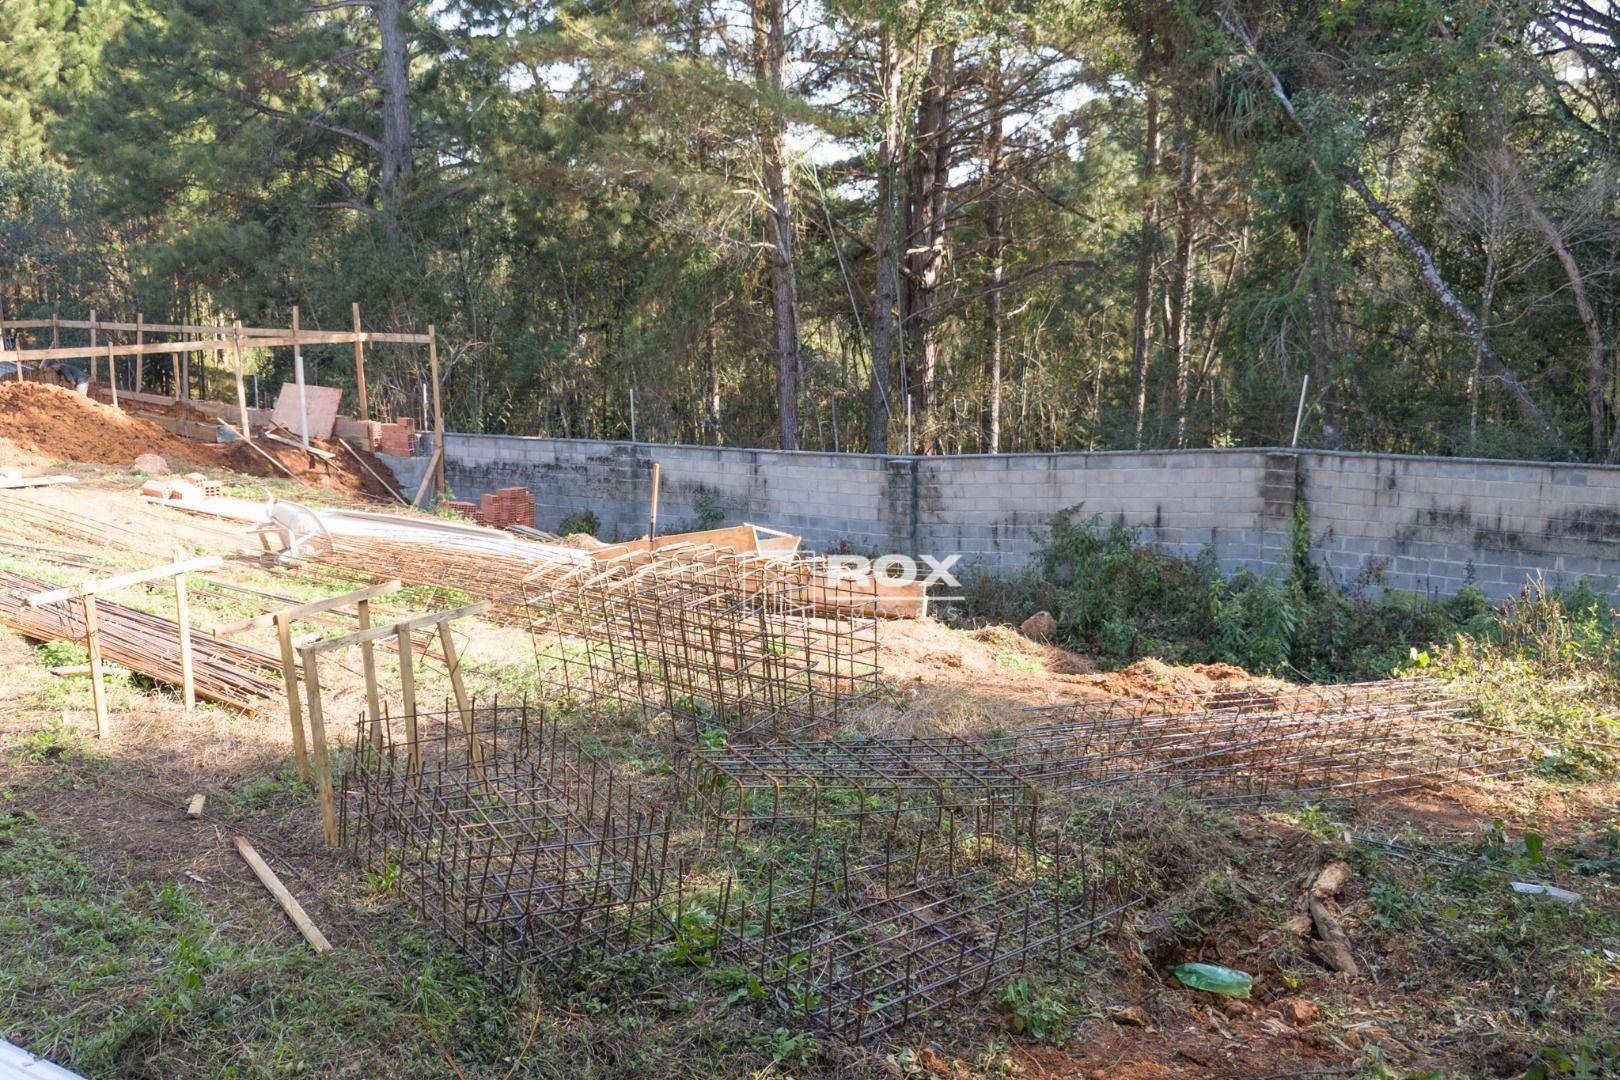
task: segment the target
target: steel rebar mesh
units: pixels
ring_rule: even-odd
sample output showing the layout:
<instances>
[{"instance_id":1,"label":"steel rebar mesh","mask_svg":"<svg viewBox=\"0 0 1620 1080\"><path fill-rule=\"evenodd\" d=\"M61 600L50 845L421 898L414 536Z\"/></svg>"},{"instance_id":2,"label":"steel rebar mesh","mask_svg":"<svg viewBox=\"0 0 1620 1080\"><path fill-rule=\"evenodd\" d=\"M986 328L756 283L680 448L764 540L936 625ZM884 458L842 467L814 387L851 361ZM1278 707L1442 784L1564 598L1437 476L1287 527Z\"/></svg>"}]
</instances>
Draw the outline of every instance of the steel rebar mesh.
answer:
<instances>
[{"instance_id":1,"label":"steel rebar mesh","mask_svg":"<svg viewBox=\"0 0 1620 1080\"><path fill-rule=\"evenodd\" d=\"M1110 700L1031 710L1046 722L985 741L986 754L1006 768L1045 789L1070 790L1131 781L1177 788L1220 802L1251 803L1284 794L1347 798L1396 792L1447 780L1511 775L1527 768L1531 750L1526 737L1473 721L1474 702L1451 694L1433 680L1385 680L1368 683L1179 697Z\"/></svg>"},{"instance_id":2,"label":"steel rebar mesh","mask_svg":"<svg viewBox=\"0 0 1620 1080\"><path fill-rule=\"evenodd\" d=\"M747 876L727 879L719 889L716 952L747 968L782 1012L828 1034L856 1041L889 1032L933 1011L950 1007L1033 965L1044 972L1078 964L1095 937L1130 905L1126 877L1097 857L1100 844L1086 845L1079 830L1041 838L999 835L982 812L971 819L948 813L948 828L915 836L915 848L895 847L892 833L882 858L852 868L848 841L839 856L827 858L818 846L809 883L784 890L782 869L774 862Z\"/></svg>"},{"instance_id":3,"label":"steel rebar mesh","mask_svg":"<svg viewBox=\"0 0 1620 1080\"><path fill-rule=\"evenodd\" d=\"M772 739L837 723L852 704L877 690L877 619L858 610L865 599L850 590L840 596L817 560L710 552L696 559L687 552L655 551L581 565L546 565L529 574L523 586L538 661L585 701L669 714L694 737L710 727Z\"/></svg>"},{"instance_id":4,"label":"steel rebar mesh","mask_svg":"<svg viewBox=\"0 0 1620 1080\"><path fill-rule=\"evenodd\" d=\"M761 743L731 743L713 739L682 747L677 754L675 771L679 788L717 835L732 834L734 842L761 826L773 833L789 822L814 832L824 819L854 819L857 833L898 829L909 819L919 819L929 827L940 827L943 815L998 806L1024 827L1032 826L1039 811L1040 797L1034 786L990 757L979 747L953 735L885 739L855 736L821 740L783 740Z\"/></svg>"},{"instance_id":5,"label":"steel rebar mesh","mask_svg":"<svg viewBox=\"0 0 1620 1080\"><path fill-rule=\"evenodd\" d=\"M644 947L656 920L647 918L663 892L669 857L670 814L649 804L631 784L565 734L537 708L527 704L472 708L471 729L457 710L384 719L380 752L364 719L357 727L353 765L344 777L343 823L346 840L367 872L394 885L475 963L500 983L512 984L534 969L563 973L585 960L623 954Z\"/></svg>"}]
</instances>

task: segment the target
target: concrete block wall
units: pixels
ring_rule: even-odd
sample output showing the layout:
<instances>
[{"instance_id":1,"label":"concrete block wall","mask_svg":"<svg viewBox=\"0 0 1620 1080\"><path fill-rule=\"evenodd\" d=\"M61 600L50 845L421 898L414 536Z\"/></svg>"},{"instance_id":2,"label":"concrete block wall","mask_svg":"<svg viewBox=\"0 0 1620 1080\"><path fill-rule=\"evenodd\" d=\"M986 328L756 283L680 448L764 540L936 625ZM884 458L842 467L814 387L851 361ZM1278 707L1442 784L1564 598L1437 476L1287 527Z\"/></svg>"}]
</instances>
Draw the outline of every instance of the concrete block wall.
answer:
<instances>
[{"instance_id":1,"label":"concrete block wall","mask_svg":"<svg viewBox=\"0 0 1620 1080\"><path fill-rule=\"evenodd\" d=\"M536 526L552 531L581 510L596 513L604 538L627 538L645 532L652 462L661 464L660 531L697 528L706 511L721 525L749 521L800 533L813 550L962 556L962 562L1010 571L1028 564L1053 516L1069 507L1141 528L1144 542L1188 558L1210 549L1226 570L1286 571L1294 500L1306 499L1315 556L1338 582L1448 594L1470 580L1492 596L1508 595L1537 573L1566 580L1620 578L1620 469L1611 467L1262 449L904 457L448 434L446 475L456 498L470 499L508 485L527 486L537 494ZM427 458L385 458L408 491L420 483Z\"/></svg>"}]
</instances>

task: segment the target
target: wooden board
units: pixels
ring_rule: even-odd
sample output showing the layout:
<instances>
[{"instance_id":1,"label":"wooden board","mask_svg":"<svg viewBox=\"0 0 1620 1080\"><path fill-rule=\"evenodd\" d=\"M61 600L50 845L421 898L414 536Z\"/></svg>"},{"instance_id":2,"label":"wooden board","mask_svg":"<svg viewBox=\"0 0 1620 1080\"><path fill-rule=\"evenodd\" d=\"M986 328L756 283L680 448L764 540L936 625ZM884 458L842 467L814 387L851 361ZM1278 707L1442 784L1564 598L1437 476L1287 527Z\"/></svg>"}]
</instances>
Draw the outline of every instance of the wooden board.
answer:
<instances>
[{"instance_id":1,"label":"wooden board","mask_svg":"<svg viewBox=\"0 0 1620 1080\"><path fill-rule=\"evenodd\" d=\"M321 439L330 438L334 429L342 391L338 388L306 384L305 391L309 420L309 437ZM297 435L304 435L300 419L298 388L295 383L284 383L280 389L272 415L272 421Z\"/></svg>"}]
</instances>

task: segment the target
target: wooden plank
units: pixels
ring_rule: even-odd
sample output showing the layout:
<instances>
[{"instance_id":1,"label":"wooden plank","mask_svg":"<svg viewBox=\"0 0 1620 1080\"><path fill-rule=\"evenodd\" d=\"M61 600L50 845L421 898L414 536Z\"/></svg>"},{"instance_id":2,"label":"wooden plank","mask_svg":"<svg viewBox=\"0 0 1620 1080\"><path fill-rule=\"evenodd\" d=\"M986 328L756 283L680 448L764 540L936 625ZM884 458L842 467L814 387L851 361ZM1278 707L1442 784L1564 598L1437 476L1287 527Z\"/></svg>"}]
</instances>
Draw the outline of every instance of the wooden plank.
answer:
<instances>
[{"instance_id":1,"label":"wooden plank","mask_svg":"<svg viewBox=\"0 0 1620 1080\"><path fill-rule=\"evenodd\" d=\"M248 630L265 628L275 625L278 618L285 618L290 621L338 609L352 603L357 603L400 590L404 587L400 578L391 580L359 589L289 607L236 622L221 628L218 633L222 635L231 635Z\"/></svg>"},{"instance_id":2,"label":"wooden plank","mask_svg":"<svg viewBox=\"0 0 1620 1080\"><path fill-rule=\"evenodd\" d=\"M354 344L354 354L359 418L362 422L369 421L369 405L364 360L364 346L361 336L362 331L360 309L358 301L351 304L353 328L356 336Z\"/></svg>"},{"instance_id":3,"label":"wooden plank","mask_svg":"<svg viewBox=\"0 0 1620 1080\"><path fill-rule=\"evenodd\" d=\"M263 458L279 471L288 477L296 480L294 474L275 458L259 447L248 437L241 440L252 450ZM228 423L221 421L221 426L241 437L241 433Z\"/></svg>"},{"instance_id":4,"label":"wooden plank","mask_svg":"<svg viewBox=\"0 0 1620 1080\"><path fill-rule=\"evenodd\" d=\"M303 417L308 416L308 436L323 439L330 438L335 425L341 394L340 388L307 384L303 386L301 399L298 383L285 383L279 392L272 414L272 421L295 435L303 436Z\"/></svg>"},{"instance_id":5,"label":"wooden plank","mask_svg":"<svg viewBox=\"0 0 1620 1080\"><path fill-rule=\"evenodd\" d=\"M336 460L337 455L313 445L306 446L278 435L273 432L266 432L265 437L271 440L293 448L296 448L330 463Z\"/></svg>"},{"instance_id":6,"label":"wooden plank","mask_svg":"<svg viewBox=\"0 0 1620 1080\"><path fill-rule=\"evenodd\" d=\"M336 847L340 843L330 762L324 723L324 713L315 646L306 646L300 649L306 693L306 704L308 711L310 745L312 764L323 821L323 834L328 846Z\"/></svg>"},{"instance_id":7,"label":"wooden plank","mask_svg":"<svg viewBox=\"0 0 1620 1080\"><path fill-rule=\"evenodd\" d=\"M299 697L299 686L290 628L291 620L281 612L274 617L280 651L284 690L287 696L295 761L299 778L306 783L310 780L310 770L307 755Z\"/></svg>"},{"instance_id":8,"label":"wooden plank","mask_svg":"<svg viewBox=\"0 0 1620 1080\"><path fill-rule=\"evenodd\" d=\"M246 401L242 344L243 331L240 321L237 321L233 329L234 370L237 395L237 399L241 422L241 434L251 441L251 431L250 416Z\"/></svg>"},{"instance_id":9,"label":"wooden plank","mask_svg":"<svg viewBox=\"0 0 1620 1080\"><path fill-rule=\"evenodd\" d=\"M359 631L339 637L320 641L301 646L300 651L322 653L350 647L369 641L376 641L401 631L407 634L412 631L436 626L445 621L480 614L489 610L493 603L487 599L482 599L463 607L417 616L391 624Z\"/></svg>"},{"instance_id":10,"label":"wooden plank","mask_svg":"<svg viewBox=\"0 0 1620 1080\"><path fill-rule=\"evenodd\" d=\"M415 689L414 654L409 627L402 623L391 628L396 635L400 665L401 689L408 750L408 768L411 773L419 772L421 763L417 719L417 707Z\"/></svg>"},{"instance_id":11,"label":"wooden plank","mask_svg":"<svg viewBox=\"0 0 1620 1080\"><path fill-rule=\"evenodd\" d=\"M81 597L86 634L86 644L89 660L93 705L99 738L106 739L110 737L110 725L107 710L96 607L96 599L93 594L85 593Z\"/></svg>"},{"instance_id":12,"label":"wooden plank","mask_svg":"<svg viewBox=\"0 0 1620 1080\"><path fill-rule=\"evenodd\" d=\"M332 947L327 939L309 917L299 902L286 888L245 837L236 836L235 844L239 852L261 882L277 901L316 953L323 954L330 951Z\"/></svg>"},{"instance_id":13,"label":"wooden plank","mask_svg":"<svg viewBox=\"0 0 1620 1080\"><path fill-rule=\"evenodd\" d=\"M77 479L73 476L59 474L46 476L14 478L0 478L0 489L14 489L42 487L76 483Z\"/></svg>"},{"instance_id":14,"label":"wooden plank","mask_svg":"<svg viewBox=\"0 0 1620 1080\"><path fill-rule=\"evenodd\" d=\"M366 642L361 645L370 735L373 747L380 752L382 748L381 707L375 660L375 643ZM372 625L369 598L363 597L356 602L356 616L360 630L370 629Z\"/></svg>"},{"instance_id":15,"label":"wooden plank","mask_svg":"<svg viewBox=\"0 0 1620 1080\"><path fill-rule=\"evenodd\" d=\"M206 797L205 793L197 793L192 796L186 812L188 818L196 819L200 817L203 811L205 805Z\"/></svg>"},{"instance_id":16,"label":"wooden plank","mask_svg":"<svg viewBox=\"0 0 1620 1080\"><path fill-rule=\"evenodd\" d=\"M350 332L301 332L297 336L284 332L275 337L249 337L244 346L251 348L268 348L353 343L357 336ZM218 344L209 340L188 340L171 342L147 342L140 345L108 343L107 347L117 355L139 357L187 353L216 349ZM104 354L105 349L82 346L66 346L61 348L21 349L7 351L7 355L20 357L30 363L54 359L62 360L81 359ZM426 344L430 340L426 335L398 334L384 334L367 332L360 337L367 343Z\"/></svg>"},{"instance_id":17,"label":"wooden plank","mask_svg":"<svg viewBox=\"0 0 1620 1080\"><path fill-rule=\"evenodd\" d=\"M420 484L409 504L413 507L420 507L427 492L431 486L443 454L442 444L436 446Z\"/></svg>"},{"instance_id":18,"label":"wooden plank","mask_svg":"<svg viewBox=\"0 0 1620 1080\"><path fill-rule=\"evenodd\" d=\"M430 474L436 472L437 479L435 491L442 494L445 488L444 474L445 466L444 450L445 446L445 433L441 403L441 393L436 341L436 331L434 325L428 324L428 348L432 388L432 398L436 448L439 451L430 465Z\"/></svg>"},{"instance_id":19,"label":"wooden plank","mask_svg":"<svg viewBox=\"0 0 1620 1080\"><path fill-rule=\"evenodd\" d=\"M454 640L450 624L447 620L437 626L458 710L468 741L469 760L479 764L483 759L482 748L475 735L473 709L462 677L460 659Z\"/></svg>"},{"instance_id":20,"label":"wooden plank","mask_svg":"<svg viewBox=\"0 0 1620 1080\"><path fill-rule=\"evenodd\" d=\"M180 656L181 679L184 711L188 714L194 712L196 699L189 617L189 605L185 572L177 572L174 576L176 600L177 643Z\"/></svg>"},{"instance_id":21,"label":"wooden plank","mask_svg":"<svg viewBox=\"0 0 1620 1080\"><path fill-rule=\"evenodd\" d=\"M95 579L75 585L33 595L24 600L29 606L38 607L68 599L78 595L102 594L165 577L213 569L222 565L223 559L215 556L204 556L106 578Z\"/></svg>"}]
</instances>

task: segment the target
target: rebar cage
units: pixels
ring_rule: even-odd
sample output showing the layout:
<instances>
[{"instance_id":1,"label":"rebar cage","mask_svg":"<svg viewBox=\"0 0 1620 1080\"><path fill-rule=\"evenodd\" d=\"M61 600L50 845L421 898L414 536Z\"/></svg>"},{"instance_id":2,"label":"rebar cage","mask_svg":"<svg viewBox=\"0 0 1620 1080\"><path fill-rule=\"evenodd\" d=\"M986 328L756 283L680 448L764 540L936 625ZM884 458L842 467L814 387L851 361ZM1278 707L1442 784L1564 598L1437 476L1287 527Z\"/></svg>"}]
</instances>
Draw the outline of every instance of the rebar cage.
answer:
<instances>
[{"instance_id":1,"label":"rebar cage","mask_svg":"<svg viewBox=\"0 0 1620 1080\"><path fill-rule=\"evenodd\" d=\"M730 832L735 841L761 825L775 833L784 823L796 823L813 833L825 819L853 819L859 836L871 830L897 830L907 819L921 818L924 827L940 828L944 815L997 806L1024 828L1033 827L1041 802L1036 788L970 742L950 735L880 739L846 734L838 738L733 744L715 737L678 750L675 771L679 788L718 835Z\"/></svg>"},{"instance_id":2,"label":"rebar cage","mask_svg":"<svg viewBox=\"0 0 1620 1080\"><path fill-rule=\"evenodd\" d=\"M672 716L691 738L716 727L741 735L772 738L838 725L852 705L878 691L877 626L872 597L838 583L817 559L768 557L717 551L697 553L685 550L641 552L587 564L550 564L537 568L523 580L524 598L539 667L558 678L571 693L595 706L626 707Z\"/></svg>"},{"instance_id":3,"label":"rebar cage","mask_svg":"<svg viewBox=\"0 0 1620 1080\"><path fill-rule=\"evenodd\" d=\"M716 953L745 967L779 1010L809 1026L852 1041L876 1037L934 1011L951 1007L1032 966L1043 973L1079 964L1098 935L1133 903L1124 874L1098 857L1102 844L1085 845L1077 832L1040 837L1002 834L988 815L963 816L948 814L949 829L914 836L915 847L895 846L892 833L877 860L851 869L849 843L836 858L817 847L809 883L783 890L781 869L775 862L722 883L718 903Z\"/></svg>"},{"instance_id":4,"label":"rebar cage","mask_svg":"<svg viewBox=\"0 0 1620 1080\"><path fill-rule=\"evenodd\" d=\"M353 764L344 777L343 832L366 873L396 888L480 967L502 984L514 983L533 967L566 972L584 960L634 952L647 945L668 871L670 814L648 803L632 784L559 731L542 711L526 702L515 706L474 706L470 728L457 709L414 716L415 739L405 736L403 718L384 719L381 750L374 748L368 722L357 725Z\"/></svg>"}]
</instances>

